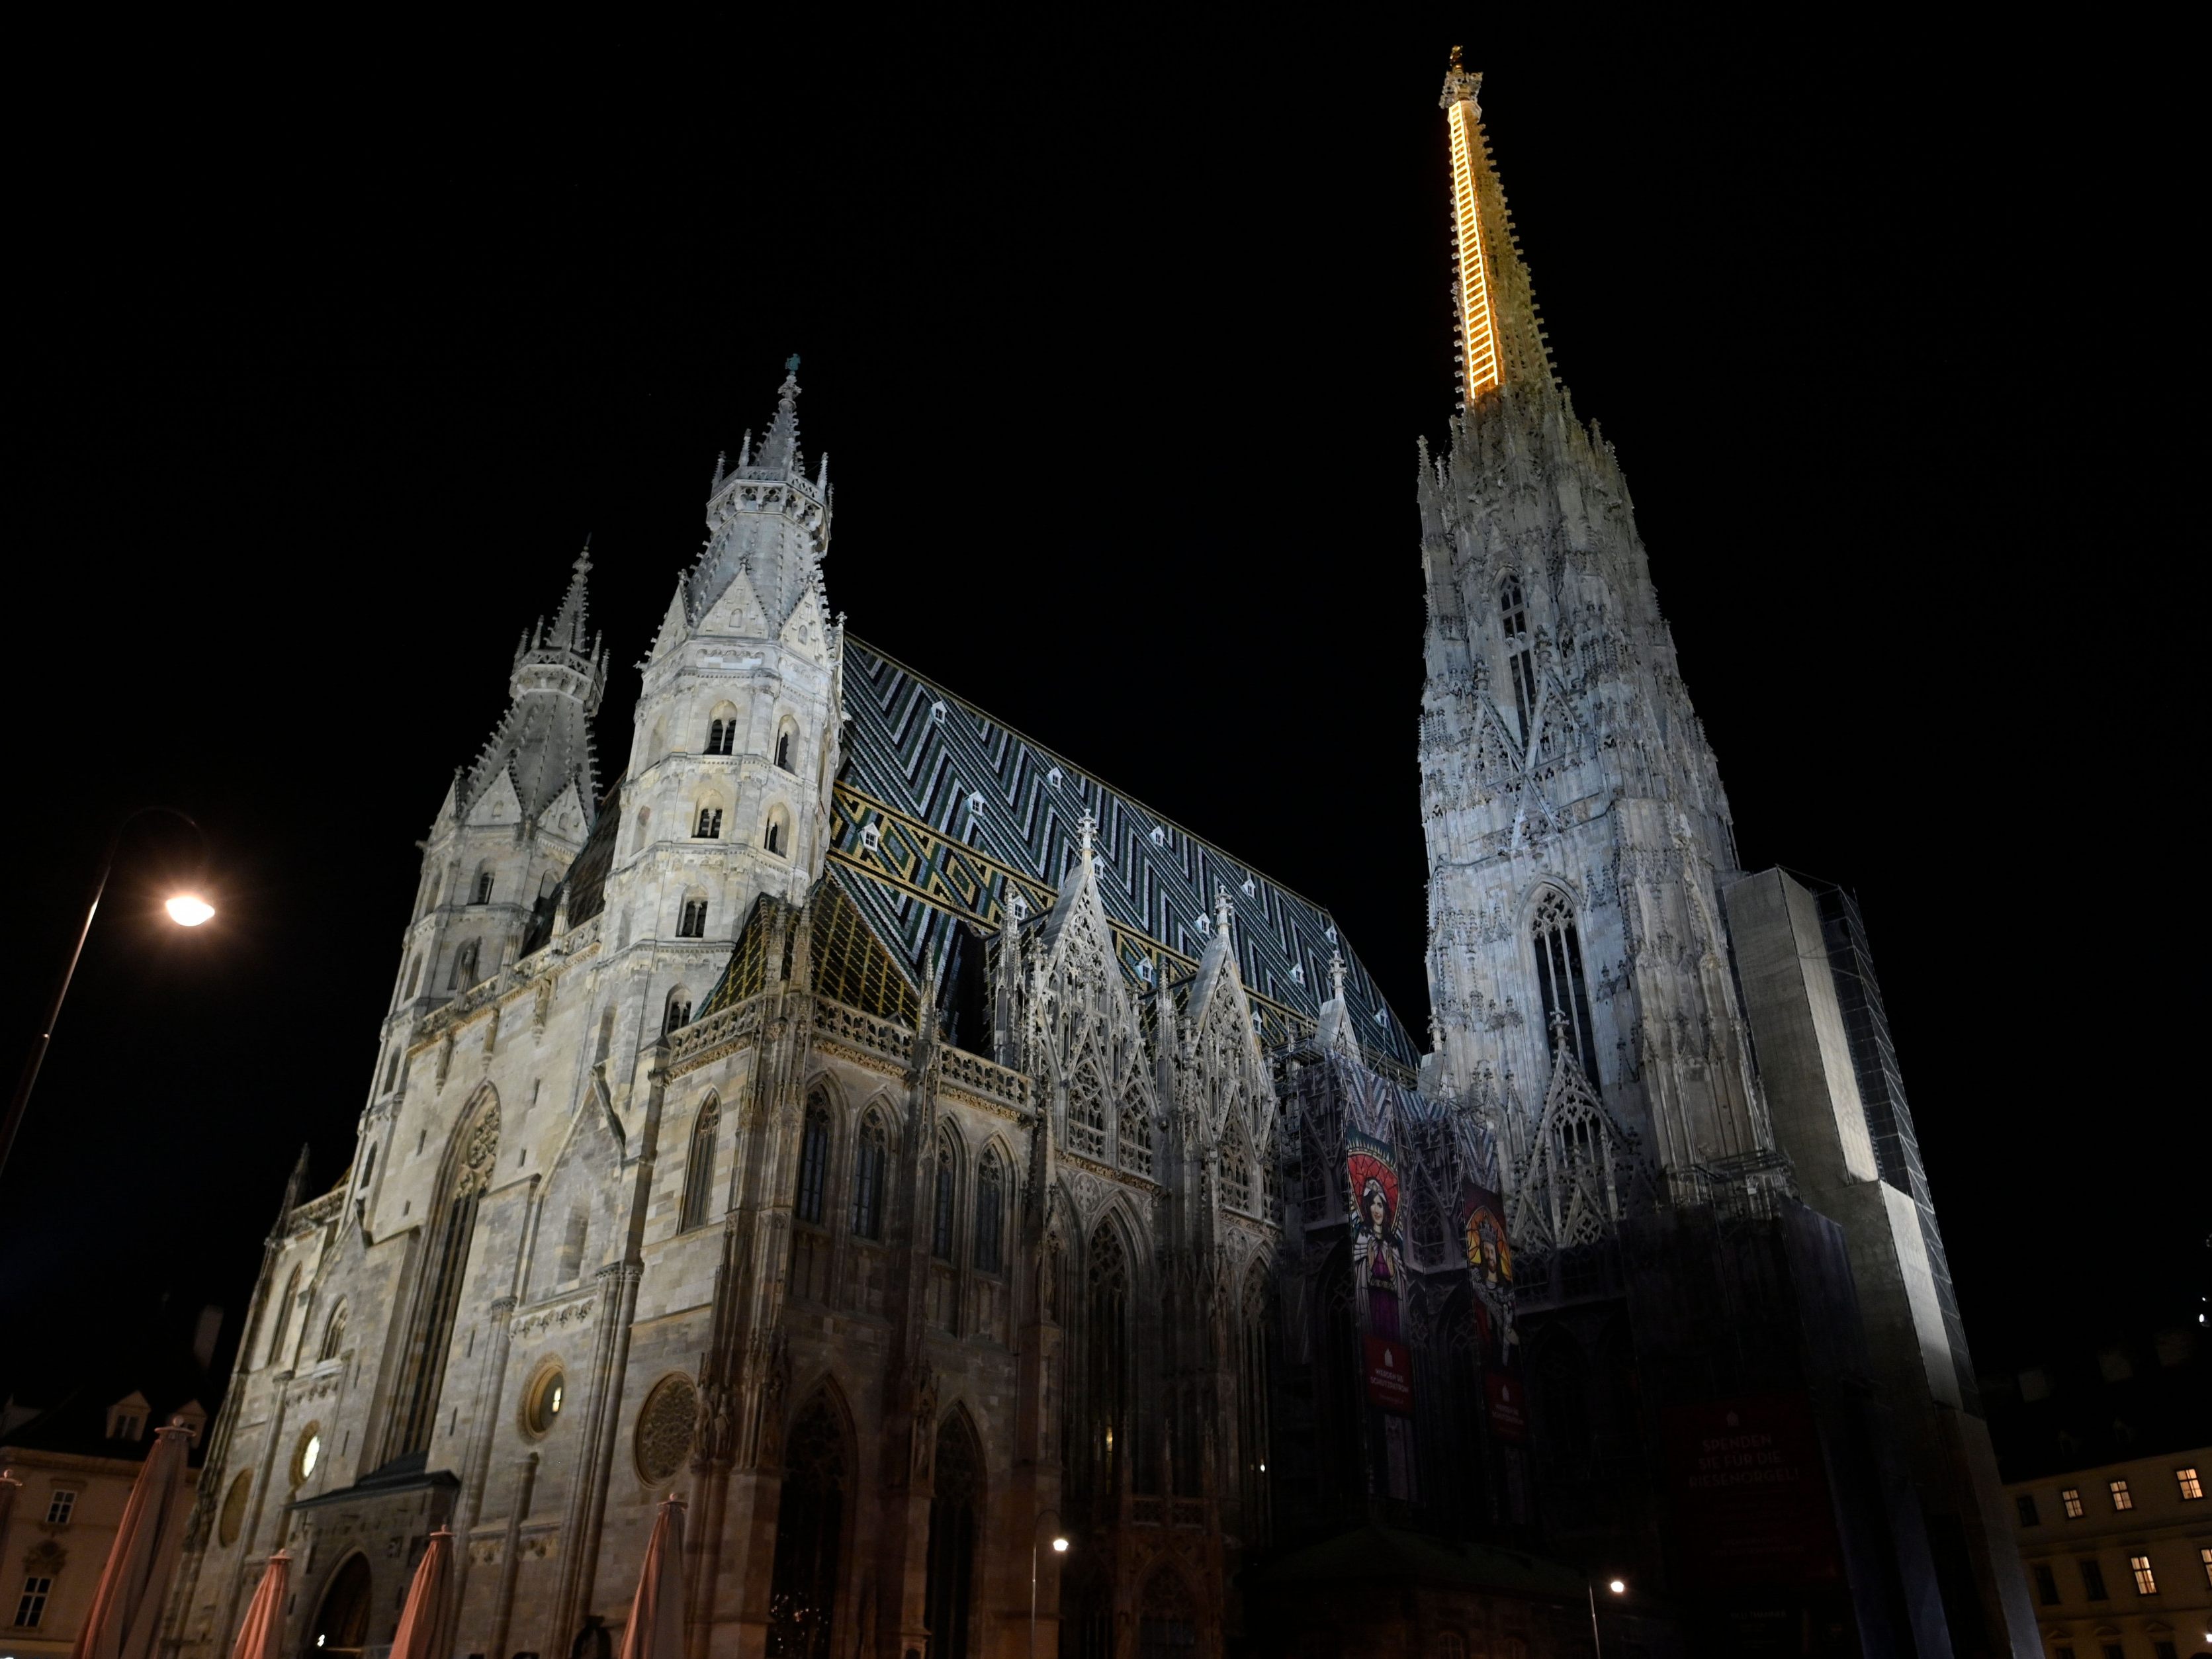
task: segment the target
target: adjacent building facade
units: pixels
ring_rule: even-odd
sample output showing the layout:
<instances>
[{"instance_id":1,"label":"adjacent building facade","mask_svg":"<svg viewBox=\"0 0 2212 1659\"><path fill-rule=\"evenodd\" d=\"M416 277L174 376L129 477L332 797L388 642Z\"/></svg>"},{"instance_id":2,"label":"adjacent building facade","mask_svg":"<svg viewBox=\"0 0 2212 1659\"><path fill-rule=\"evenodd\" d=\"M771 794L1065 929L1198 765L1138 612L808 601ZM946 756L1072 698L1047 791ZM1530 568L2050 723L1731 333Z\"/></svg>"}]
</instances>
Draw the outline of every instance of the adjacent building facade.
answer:
<instances>
[{"instance_id":1,"label":"adjacent building facade","mask_svg":"<svg viewBox=\"0 0 2212 1659\"><path fill-rule=\"evenodd\" d=\"M2212 1476L2212 1447L2200 1447L2166 1455L2142 1457L2015 1483L2007 1487L2021 1553L2033 1589L2041 1630L2050 1659L2182 1659L2212 1650L2212 1505L2206 1501L2206 1480Z\"/></svg>"},{"instance_id":2,"label":"adjacent building facade","mask_svg":"<svg viewBox=\"0 0 2212 1659\"><path fill-rule=\"evenodd\" d=\"M436 1526L456 1534L461 1653L564 1655L622 1619L659 1498L685 1497L692 1655L1066 1656L1353 1650L1346 1583L1411 1585L1390 1626L1438 1651L1516 1657L1577 1650L1590 1571L1629 1570L1640 1594L1605 1612L1643 1652L2033 1653L2026 1583L2005 1535L1932 1206L1849 898L1736 862L1729 804L1682 682L1615 458L1551 376L1468 74L1455 66L1443 100L1455 179L1462 410L1417 482L1430 607L1418 793L1431 849L1428 1052L1376 991L1329 913L848 633L824 591L835 497L800 447L794 358L764 435L714 477L705 550L674 585L616 776L602 777L592 734L608 660L588 622L588 558L513 659L511 710L438 808L349 1169L327 1194L286 1195L218 1425L171 1616L176 1652L226 1647L267 1553L294 1552L297 1645L350 1655L388 1640L410 1566Z\"/></svg>"}]
</instances>

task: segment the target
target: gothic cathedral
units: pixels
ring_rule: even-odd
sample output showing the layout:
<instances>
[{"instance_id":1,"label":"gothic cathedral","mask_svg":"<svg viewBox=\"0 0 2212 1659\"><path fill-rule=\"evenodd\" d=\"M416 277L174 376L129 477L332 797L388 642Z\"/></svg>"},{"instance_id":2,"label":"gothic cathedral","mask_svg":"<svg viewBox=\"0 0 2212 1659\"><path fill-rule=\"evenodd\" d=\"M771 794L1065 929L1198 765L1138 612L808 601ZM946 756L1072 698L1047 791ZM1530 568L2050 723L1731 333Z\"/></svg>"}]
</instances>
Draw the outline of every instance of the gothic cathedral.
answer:
<instances>
[{"instance_id":1,"label":"gothic cathedral","mask_svg":"<svg viewBox=\"0 0 2212 1659\"><path fill-rule=\"evenodd\" d=\"M588 620L589 557L514 656L511 708L436 811L349 1167L329 1192L287 1191L218 1423L171 1609L170 1651L209 1659L227 1649L266 1555L292 1552L295 1647L375 1659L429 1533L454 1535L457 1657L602 1659L619 1635L659 1502L684 1500L688 1654L922 1659L1413 1652L1504 1658L1587 1651L1586 1572L1626 1571L1652 1593L1614 1615L1628 1652L2002 1655L2037 1650L1935 1215L1856 905L1840 888L1738 866L1727 795L1682 680L1615 454L1554 380L1480 117L1479 80L1455 59L1442 100L1454 182L1459 410L1416 490L1429 607L1418 775L1430 865L1426 1053L1322 908L848 633L823 587L835 495L801 450L794 358L767 428L713 478L704 550L674 581L613 777L592 741L609 659Z\"/></svg>"}]
</instances>

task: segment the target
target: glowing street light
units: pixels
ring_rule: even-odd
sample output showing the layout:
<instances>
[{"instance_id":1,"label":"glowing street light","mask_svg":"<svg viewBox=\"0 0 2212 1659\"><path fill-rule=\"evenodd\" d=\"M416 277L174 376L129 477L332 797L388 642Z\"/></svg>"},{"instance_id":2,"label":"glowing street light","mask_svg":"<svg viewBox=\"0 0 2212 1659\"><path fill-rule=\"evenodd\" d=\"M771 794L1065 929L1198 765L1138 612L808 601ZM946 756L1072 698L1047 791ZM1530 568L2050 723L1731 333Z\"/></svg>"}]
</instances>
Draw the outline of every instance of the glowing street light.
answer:
<instances>
[{"instance_id":1,"label":"glowing street light","mask_svg":"<svg viewBox=\"0 0 2212 1659\"><path fill-rule=\"evenodd\" d=\"M179 810L163 805L137 808L120 819L108 841L86 911L3 1117L0 1117L0 1171L2 1175L26 1110L91 927L100 907L125 829L139 817L158 812L182 819L199 837L204 850L205 837L196 820ZM212 918L216 910L204 899L192 893L179 893L167 899L165 908L171 920L179 926L196 928Z\"/></svg>"},{"instance_id":2,"label":"glowing street light","mask_svg":"<svg viewBox=\"0 0 2212 1659\"><path fill-rule=\"evenodd\" d=\"M1071 1540L1059 1528L1065 1523L1057 1510L1048 1508L1039 1512L1033 1522L1030 1584L1029 1659L1036 1659L1036 1649L1037 1591L1039 1549L1039 1535L1048 1517L1055 1524L1048 1542L1054 1555L1065 1555L1071 1547Z\"/></svg>"},{"instance_id":3,"label":"glowing street light","mask_svg":"<svg viewBox=\"0 0 2212 1659\"><path fill-rule=\"evenodd\" d=\"M1051 1540L1051 1548L1056 1553L1066 1553L1070 1547L1070 1540L1065 1536L1055 1535Z\"/></svg>"},{"instance_id":4,"label":"glowing street light","mask_svg":"<svg viewBox=\"0 0 2212 1659\"><path fill-rule=\"evenodd\" d=\"M1595 1581L1586 1580L1586 1591L1588 1595L1592 1632L1594 1654L1601 1659L1602 1651L1595 1595ZM1616 1577L1608 1579L1606 1585L1610 1594L1616 1596L1625 1595L1627 1587L1625 1579Z\"/></svg>"}]
</instances>

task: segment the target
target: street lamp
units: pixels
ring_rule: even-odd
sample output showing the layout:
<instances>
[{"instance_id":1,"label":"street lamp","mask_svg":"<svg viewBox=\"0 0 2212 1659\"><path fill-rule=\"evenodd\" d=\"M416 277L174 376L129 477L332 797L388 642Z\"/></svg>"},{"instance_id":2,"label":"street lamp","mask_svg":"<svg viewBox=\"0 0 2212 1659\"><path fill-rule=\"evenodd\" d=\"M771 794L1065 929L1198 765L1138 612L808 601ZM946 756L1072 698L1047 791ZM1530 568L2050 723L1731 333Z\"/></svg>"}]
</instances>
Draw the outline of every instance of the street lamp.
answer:
<instances>
[{"instance_id":1,"label":"street lamp","mask_svg":"<svg viewBox=\"0 0 2212 1659\"><path fill-rule=\"evenodd\" d=\"M125 829L140 817L158 812L179 818L198 836L204 851L205 837L196 820L175 808L149 805L134 810L118 821L109 838L82 921L0 1125L0 1174L3 1174L9 1152L23 1117L88 933L102 899ZM165 908L171 919L181 927L198 927L215 915L214 908L198 894L181 891L167 899Z\"/></svg>"},{"instance_id":2,"label":"street lamp","mask_svg":"<svg viewBox=\"0 0 2212 1659\"><path fill-rule=\"evenodd\" d=\"M1071 1540L1060 1528L1062 1520L1056 1510L1048 1508L1038 1514L1033 1525L1030 1586L1029 1659L1036 1659L1036 1633L1037 1572L1041 1530L1048 1516L1055 1523L1049 1542L1052 1552L1056 1555L1065 1555L1071 1547Z\"/></svg>"},{"instance_id":3,"label":"street lamp","mask_svg":"<svg viewBox=\"0 0 2212 1659\"><path fill-rule=\"evenodd\" d=\"M1595 1581L1586 1579L1586 1590L1588 1594L1592 1629L1594 1654L1600 1659L1602 1654L1595 1594ZM1606 1585L1609 1594L1614 1596L1625 1595L1627 1588L1626 1581L1616 1576L1607 1580Z\"/></svg>"}]
</instances>

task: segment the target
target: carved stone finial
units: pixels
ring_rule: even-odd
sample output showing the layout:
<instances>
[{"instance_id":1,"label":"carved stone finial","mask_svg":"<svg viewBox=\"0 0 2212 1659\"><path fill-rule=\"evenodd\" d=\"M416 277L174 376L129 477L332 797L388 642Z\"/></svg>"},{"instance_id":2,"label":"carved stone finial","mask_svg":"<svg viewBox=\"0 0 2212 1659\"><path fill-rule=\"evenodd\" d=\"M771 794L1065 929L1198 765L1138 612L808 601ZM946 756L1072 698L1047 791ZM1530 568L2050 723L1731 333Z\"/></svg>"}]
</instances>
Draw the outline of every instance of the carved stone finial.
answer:
<instances>
[{"instance_id":1,"label":"carved stone finial","mask_svg":"<svg viewBox=\"0 0 2212 1659\"><path fill-rule=\"evenodd\" d=\"M1229 934L1233 911L1226 884L1217 884L1216 918L1217 927L1222 937L1225 939Z\"/></svg>"},{"instance_id":2,"label":"carved stone finial","mask_svg":"<svg viewBox=\"0 0 2212 1659\"><path fill-rule=\"evenodd\" d=\"M1091 858L1097 827L1095 817L1087 806L1079 817L1078 828L1080 854L1085 863L1087 866Z\"/></svg>"},{"instance_id":3,"label":"carved stone finial","mask_svg":"<svg viewBox=\"0 0 2212 1659\"><path fill-rule=\"evenodd\" d=\"M1342 1004L1346 997L1346 967L1340 951L1333 951L1330 963L1331 999Z\"/></svg>"}]
</instances>

